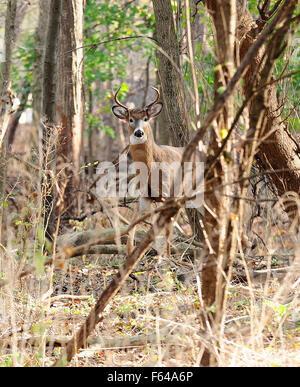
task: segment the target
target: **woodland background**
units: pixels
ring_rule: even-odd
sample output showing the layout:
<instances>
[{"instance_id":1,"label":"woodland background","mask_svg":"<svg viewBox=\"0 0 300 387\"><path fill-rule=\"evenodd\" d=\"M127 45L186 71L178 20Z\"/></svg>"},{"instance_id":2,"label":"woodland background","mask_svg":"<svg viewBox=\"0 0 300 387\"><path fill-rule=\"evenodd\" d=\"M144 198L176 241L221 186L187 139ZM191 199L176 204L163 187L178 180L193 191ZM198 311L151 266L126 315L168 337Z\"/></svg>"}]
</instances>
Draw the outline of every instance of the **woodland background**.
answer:
<instances>
[{"instance_id":1,"label":"woodland background","mask_svg":"<svg viewBox=\"0 0 300 387\"><path fill-rule=\"evenodd\" d=\"M297 0L203 0L121 0L0 0L0 82L0 366L46 366L55 365L90 366L300 366L299 335L299 281L300 250L299 237L300 191L299 102L299 5ZM114 118L111 109L114 93L121 86L120 99L130 107L145 105L153 96L151 86L160 88L164 111L152 124L157 143L186 146L183 161L190 160L197 146L206 153L205 176L205 206L202 215L196 210L184 211L184 200L171 199L156 205L156 218L131 219L138 198L121 198L118 202L100 199L96 193L97 165L102 161L115 161L121 152L127 152L128 136L126 125ZM150 246L169 225L173 226L170 255ZM138 227L136 249L126 257L125 242L134 220Z\"/></svg>"}]
</instances>

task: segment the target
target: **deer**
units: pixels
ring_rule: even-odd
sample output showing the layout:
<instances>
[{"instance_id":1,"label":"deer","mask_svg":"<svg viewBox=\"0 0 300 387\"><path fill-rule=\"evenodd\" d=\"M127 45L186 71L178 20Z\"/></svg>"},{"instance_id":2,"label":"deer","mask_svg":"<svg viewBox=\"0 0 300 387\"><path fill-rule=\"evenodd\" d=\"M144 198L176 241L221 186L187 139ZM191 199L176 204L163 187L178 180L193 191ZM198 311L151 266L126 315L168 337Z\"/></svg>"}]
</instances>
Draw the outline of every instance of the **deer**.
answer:
<instances>
[{"instance_id":1,"label":"deer","mask_svg":"<svg viewBox=\"0 0 300 387\"><path fill-rule=\"evenodd\" d=\"M120 88L117 91L114 96L114 100L116 104L112 108L112 112L117 118L127 122L128 126L130 144L129 145L130 154L134 162L142 162L147 166L149 179L151 176L155 163L160 163L164 162L168 164L175 162L181 162L183 152L184 148L165 145L159 145L155 142L152 129L150 123L150 121L161 113L163 107L163 103L159 101L160 95L159 90L153 86L152 88L156 93L155 99L147 105L141 108L137 108L129 109L119 101L118 96ZM141 198L141 209L147 206L145 201L149 203L152 201L162 201L162 197L161 193L154 199L153 197L147 198Z\"/></svg>"},{"instance_id":2,"label":"deer","mask_svg":"<svg viewBox=\"0 0 300 387\"><path fill-rule=\"evenodd\" d=\"M114 99L115 105L111 107L113 114L119 119L128 123L129 139L129 151L134 162L142 162L147 167L148 173L148 182L151 182L151 176L155 171L156 166L160 163L165 163L167 166L173 163L181 163L184 148L165 145L160 145L155 142L153 133L150 122L161 113L164 104L159 100L160 96L159 90L152 86L156 94L155 99L151 102L143 107L130 109L119 101L118 96L120 88L115 92ZM155 198L151 196L151 189L148 189L149 195L140 198L139 207L140 213L151 208L152 201L157 202L166 200L160 187L159 192L156 192ZM128 238L127 249L127 255L133 250L134 229ZM168 229L166 233L168 234Z\"/></svg>"}]
</instances>

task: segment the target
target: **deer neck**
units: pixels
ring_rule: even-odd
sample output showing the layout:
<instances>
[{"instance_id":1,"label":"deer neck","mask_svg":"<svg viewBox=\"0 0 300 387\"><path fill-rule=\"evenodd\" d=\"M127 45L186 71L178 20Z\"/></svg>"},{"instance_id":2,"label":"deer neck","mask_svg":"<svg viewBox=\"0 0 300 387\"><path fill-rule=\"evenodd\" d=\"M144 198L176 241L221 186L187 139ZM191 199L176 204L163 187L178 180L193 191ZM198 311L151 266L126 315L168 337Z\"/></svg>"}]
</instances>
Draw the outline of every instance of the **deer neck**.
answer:
<instances>
[{"instance_id":1,"label":"deer neck","mask_svg":"<svg viewBox=\"0 0 300 387\"><path fill-rule=\"evenodd\" d=\"M159 151L158 148L160 147L155 143L152 132L150 129L148 136L148 140L141 144L131 145L130 146L130 152L134 162L143 162L147 167L150 172L151 169L151 162L156 161L155 158Z\"/></svg>"}]
</instances>

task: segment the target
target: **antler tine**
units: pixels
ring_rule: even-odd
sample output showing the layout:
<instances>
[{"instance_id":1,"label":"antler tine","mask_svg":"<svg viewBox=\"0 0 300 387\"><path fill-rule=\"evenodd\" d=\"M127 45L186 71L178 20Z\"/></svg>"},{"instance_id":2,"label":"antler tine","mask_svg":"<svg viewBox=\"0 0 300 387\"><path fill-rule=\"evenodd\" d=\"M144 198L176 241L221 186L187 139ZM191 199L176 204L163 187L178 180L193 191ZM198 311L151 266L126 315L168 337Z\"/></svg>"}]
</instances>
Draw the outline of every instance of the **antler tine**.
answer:
<instances>
[{"instance_id":1,"label":"antler tine","mask_svg":"<svg viewBox=\"0 0 300 387\"><path fill-rule=\"evenodd\" d=\"M117 105L127 110L129 109L118 100L117 96L121 88L121 85L116 92L114 96L114 100Z\"/></svg>"},{"instance_id":2,"label":"antler tine","mask_svg":"<svg viewBox=\"0 0 300 387\"><path fill-rule=\"evenodd\" d=\"M160 93L158 89L152 86L151 87L156 93L157 94L155 100L146 106L148 108L155 104L159 99L160 97Z\"/></svg>"}]
</instances>

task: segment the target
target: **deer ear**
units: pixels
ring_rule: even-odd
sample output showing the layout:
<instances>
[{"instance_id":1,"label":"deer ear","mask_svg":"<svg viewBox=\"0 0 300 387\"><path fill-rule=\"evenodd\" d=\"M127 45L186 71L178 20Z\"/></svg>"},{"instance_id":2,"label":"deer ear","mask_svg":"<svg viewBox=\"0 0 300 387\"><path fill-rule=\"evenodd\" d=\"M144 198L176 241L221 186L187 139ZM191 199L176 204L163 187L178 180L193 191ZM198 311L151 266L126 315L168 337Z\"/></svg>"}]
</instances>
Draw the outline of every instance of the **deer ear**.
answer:
<instances>
[{"instance_id":1,"label":"deer ear","mask_svg":"<svg viewBox=\"0 0 300 387\"><path fill-rule=\"evenodd\" d=\"M157 102L157 103L151 106L147 109L147 112L150 118L153 118L157 116L161 113L163 107L163 103L161 102Z\"/></svg>"},{"instance_id":2,"label":"deer ear","mask_svg":"<svg viewBox=\"0 0 300 387\"><path fill-rule=\"evenodd\" d=\"M124 119L126 120L128 116L128 111L124 108L117 106L113 106L112 109L113 114L118 118L123 120Z\"/></svg>"}]
</instances>

